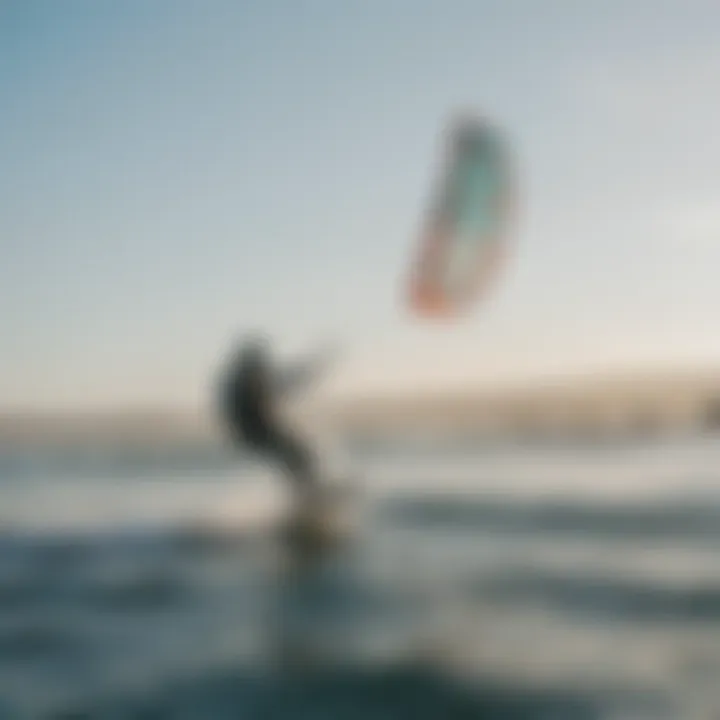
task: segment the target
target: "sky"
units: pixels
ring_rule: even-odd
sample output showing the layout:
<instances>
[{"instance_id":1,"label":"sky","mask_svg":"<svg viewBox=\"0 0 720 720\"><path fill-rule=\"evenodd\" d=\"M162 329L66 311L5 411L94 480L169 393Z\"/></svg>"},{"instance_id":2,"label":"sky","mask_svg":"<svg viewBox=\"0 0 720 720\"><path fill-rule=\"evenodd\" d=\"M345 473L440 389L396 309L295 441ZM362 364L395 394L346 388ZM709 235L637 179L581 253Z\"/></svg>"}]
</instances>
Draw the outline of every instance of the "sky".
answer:
<instances>
[{"instance_id":1,"label":"sky","mask_svg":"<svg viewBox=\"0 0 720 720\"><path fill-rule=\"evenodd\" d=\"M234 0L3 0L0 7L0 409L204 405L219 363L238 333L255 328L268 332L285 357L331 340L345 353L330 382L338 393L442 387L609 367L720 366L720 132L720 5L714 0L270 0L250 3ZM459 108L488 116L505 131L515 159L520 204L507 261L490 296L457 322L421 322L403 305L403 284L437 165L444 126Z\"/></svg>"}]
</instances>

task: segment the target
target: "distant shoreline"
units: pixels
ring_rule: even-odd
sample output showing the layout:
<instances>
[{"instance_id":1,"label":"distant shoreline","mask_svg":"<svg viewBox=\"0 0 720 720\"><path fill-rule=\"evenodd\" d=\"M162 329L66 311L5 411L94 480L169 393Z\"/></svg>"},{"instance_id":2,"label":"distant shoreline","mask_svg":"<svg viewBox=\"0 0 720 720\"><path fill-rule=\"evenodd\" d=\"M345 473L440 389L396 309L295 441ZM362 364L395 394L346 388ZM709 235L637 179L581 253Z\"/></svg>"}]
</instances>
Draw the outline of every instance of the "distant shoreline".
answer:
<instances>
[{"instance_id":1,"label":"distant shoreline","mask_svg":"<svg viewBox=\"0 0 720 720\"><path fill-rule=\"evenodd\" d=\"M319 418L330 418L335 427L353 433L409 431L420 430L474 432L496 431L530 433L587 431L629 433L667 429L720 427L720 371L699 373L592 375L507 387L397 395L386 394L366 398L325 400L309 410ZM51 444L80 443L142 444L221 443L222 435L213 419L199 412L153 409L92 412L0 412L0 444L43 442Z\"/></svg>"}]
</instances>

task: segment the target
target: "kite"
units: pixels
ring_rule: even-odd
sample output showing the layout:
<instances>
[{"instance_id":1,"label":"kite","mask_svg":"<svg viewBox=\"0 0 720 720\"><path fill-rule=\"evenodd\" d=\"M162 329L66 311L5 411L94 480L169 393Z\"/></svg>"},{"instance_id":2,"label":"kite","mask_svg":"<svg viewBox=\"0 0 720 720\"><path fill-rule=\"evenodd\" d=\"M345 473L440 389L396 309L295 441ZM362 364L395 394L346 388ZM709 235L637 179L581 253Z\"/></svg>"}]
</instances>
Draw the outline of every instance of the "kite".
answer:
<instances>
[{"instance_id":1,"label":"kite","mask_svg":"<svg viewBox=\"0 0 720 720\"><path fill-rule=\"evenodd\" d=\"M451 128L448 141L446 166L421 233L418 252L414 261L409 286L409 306L413 314L423 317L455 317L467 311L495 278L504 255L511 212L512 187L510 163L506 146L497 130L485 122L473 119L463 119Z\"/></svg>"}]
</instances>

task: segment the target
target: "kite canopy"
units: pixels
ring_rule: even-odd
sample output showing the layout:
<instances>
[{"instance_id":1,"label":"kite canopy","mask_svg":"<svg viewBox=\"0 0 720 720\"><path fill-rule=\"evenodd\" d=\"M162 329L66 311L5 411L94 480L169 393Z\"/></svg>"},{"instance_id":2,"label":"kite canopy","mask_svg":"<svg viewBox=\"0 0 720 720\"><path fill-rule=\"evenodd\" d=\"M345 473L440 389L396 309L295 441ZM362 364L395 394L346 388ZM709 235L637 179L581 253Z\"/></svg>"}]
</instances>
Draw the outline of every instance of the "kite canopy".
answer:
<instances>
[{"instance_id":1,"label":"kite canopy","mask_svg":"<svg viewBox=\"0 0 720 720\"><path fill-rule=\"evenodd\" d=\"M468 309L494 278L503 255L510 212L511 186L509 157L499 133L485 122L473 119L464 119L454 125L449 134L446 166L420 237L419 248L413 267L409 290L409 304L412 312L423 317L453 317Z\"/></svg>"}]
</instances>

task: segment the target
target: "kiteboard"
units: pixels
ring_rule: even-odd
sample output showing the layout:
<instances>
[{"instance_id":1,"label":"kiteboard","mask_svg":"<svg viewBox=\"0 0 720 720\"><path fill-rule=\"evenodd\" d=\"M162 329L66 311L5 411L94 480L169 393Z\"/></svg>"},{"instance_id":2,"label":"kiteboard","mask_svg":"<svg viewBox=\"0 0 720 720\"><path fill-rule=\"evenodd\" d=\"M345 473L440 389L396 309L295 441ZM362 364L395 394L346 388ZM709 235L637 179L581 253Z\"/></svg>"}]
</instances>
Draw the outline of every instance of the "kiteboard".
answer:
<instances>
[{"instance_id":1,"label":"kiteboard","mask_svg":"<svg viewBox=\"0 0 720 720\"><path fill-rule=\"evenodd\" d=\"M457 316L467 311L490 286L503 260L510 222L512 218L513 191L510 159L506 143L498 130L486 121L465 116L451 126L447 141L445 166L424 221L409 283L409 307L412 313L423 318Z\"/></svg>"},{"instance_id":2,"label":"kiteboard","mask_svg":"<svg viewBox=\"0 0 720 720\"><path fill-rule=\"evenodd\" d=\"M357 526L359 508L358 487L350 482L336 482L330 485L323 485L311 500L293 507L281 523L279 529L279 537L286 549L303 553L322 552L345 544L351 539Z\"/></svg>"}]
</instances>

